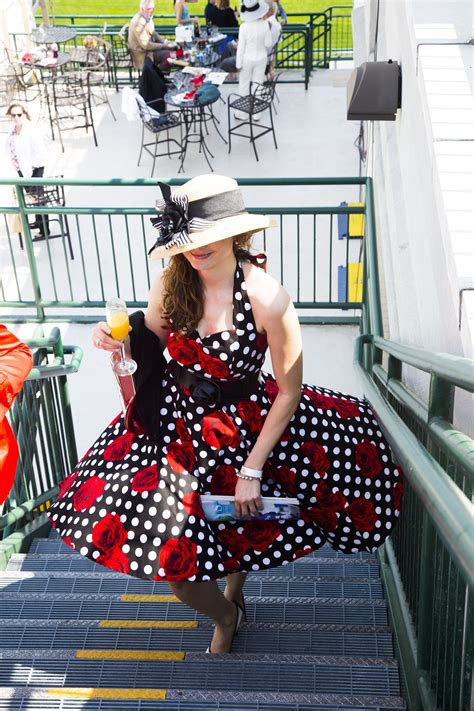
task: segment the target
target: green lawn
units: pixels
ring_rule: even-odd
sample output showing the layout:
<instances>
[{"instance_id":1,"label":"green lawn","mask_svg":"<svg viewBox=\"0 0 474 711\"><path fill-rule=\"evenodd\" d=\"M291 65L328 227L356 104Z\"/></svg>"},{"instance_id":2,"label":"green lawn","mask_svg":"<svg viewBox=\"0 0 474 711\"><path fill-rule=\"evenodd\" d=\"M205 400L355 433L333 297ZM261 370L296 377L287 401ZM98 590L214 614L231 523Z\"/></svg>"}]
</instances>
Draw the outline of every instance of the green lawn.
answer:
<instances>
[{"instance_id":1,"label":"green lawn","mask_svg":"<svg viewBox=\"0 0 474 711\"><path fill-rule=\"evenodd\" d=\"M54 4L54 15L66 14L79 15L108 15L124 15L131 18L135 13L139 4L138 0L104 0L100 3L95 0L57 0ZM318 12L338 3L327 0L283 0L283 6L287 12ZM172 0L155 0L155 15L174 13ZM200 0L190 5L191 14L202 14L207 0ZM351 5L351 0L346 0L341 4ZM231 1L231 5L239 6L240 2Z\"/></svg>"}]
</instances>

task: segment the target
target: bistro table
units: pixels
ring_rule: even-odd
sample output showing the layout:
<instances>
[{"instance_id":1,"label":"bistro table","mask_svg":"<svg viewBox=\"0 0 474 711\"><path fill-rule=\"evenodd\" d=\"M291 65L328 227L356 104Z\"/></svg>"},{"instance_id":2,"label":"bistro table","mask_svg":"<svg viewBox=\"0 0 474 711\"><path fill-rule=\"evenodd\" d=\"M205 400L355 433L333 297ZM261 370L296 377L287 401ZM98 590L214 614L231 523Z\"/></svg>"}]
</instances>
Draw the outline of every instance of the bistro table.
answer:
<instances>
[{"instance_id":1,"label":"bistro table","mask_svg":"<svg viewBox=\"0 0 474 711\"><path fill-rule=\"evenodd\" d=\"M70 60L71 56L69 53L60 51L56 58L47 56L35 61L27 62L22 63L32 68L39 69L41 76L41 80L48 113L48 117L50 124L52 138L54 141L54 133L52 123L52 116L50 96L48 89L47 82L45 79L45 73L50 71L50 77L53 81L56 76L58 68L65 66Z\"/></svg>"},{"instance_id":2,"label":"bistro table","mask_svg":"<svg viewBox=\"0 0 474 711\"><path fill-rule=\"evenodd\" d=\"M47 70L55 70L63 66L69 62L71 57L70 53L59 51L57 58L46 56L41 59L34 61L23 63L33 67L38 68L42 71Z\"/></svg>"},{"instance_id":3,"label":"bistro table","mask_svg":"<svg viewBox=\"0 0 474 711\"><path fill-rule=\"evenodd\" d=\"M212 49L210 52L198 51L194 54L194 58L192 58L192 50L190 51L185 50L183 58L175 58L172 56L168 59L168 63L179 67L187 66L200 67L213 67L220 61L220 55Z\"/></svg>"},{"instance_id":4,"label":"bistro table","mask_svg":"<svg viewBox=\"0 0 474 711\"><path fill-rule=\"evenodd\" d=\"M41 25L29 35L34 43L41 44L64 43L76 37L77 32L75 28L71 26L65 26L55 25L47 27Z\"/></svg>"},{"instance_id":5,"label":"bistro table","mask_svg":"<svg viewBox=\"0 0 474 711\"><path fill-rule=\"evenodd\" d=\"M184 171L184 162L189 143L199 143L199 152L202 152L208 164L211 171L214 171L209 158L215 158L208 146L206 141L207 127L207 122L212 121L221 139L226 143L225 139L220 132L217 125L217 120L212 110L212 103L218 100L217 98L207 104L201 104L195 97L191 100L182 101L179 98L191 88L196 88L188 81L184 87L170 89L165 95L164 99L167 104L171 104L174 108L178 108L182 115L185 128L185 133L183 141L183 147L180 165L178 173Z\"/></svg>"}]
</instances>

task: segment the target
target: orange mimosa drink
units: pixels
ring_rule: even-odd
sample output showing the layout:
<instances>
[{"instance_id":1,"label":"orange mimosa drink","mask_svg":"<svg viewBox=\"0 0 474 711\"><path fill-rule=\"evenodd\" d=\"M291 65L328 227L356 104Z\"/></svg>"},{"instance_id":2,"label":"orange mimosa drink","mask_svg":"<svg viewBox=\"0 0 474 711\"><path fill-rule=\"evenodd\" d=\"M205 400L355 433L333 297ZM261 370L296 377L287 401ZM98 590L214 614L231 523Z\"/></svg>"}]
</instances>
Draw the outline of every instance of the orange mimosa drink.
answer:
<instances>
[{"instance_id":1,"label":"orange mimosa drink","mask_svg":"<svg viewBox=\"0 0 474 711\"><path fill-rule=\"evenodd\" d=\"M129 331L129 318L127 313L121 312L112 312L107 315L107 323L111 331L111 336L115 339L121 341L127 338Z\"/></svg>"},{"instance_id":2,"label":"orange mimosa drink","mask_svg":"<svg viewBox=\"0 0 474 711\"><path fill-rule=\"evenodd\" d=\"M132 375L137 369L137 364L134 360L127 357L125 353L125 342L129 333L129 318L126 303L120 298L111 299L106 302L106 320L111 332L112 338L121 342L121 360L115 363L113 367L114 372L120 376L125 376Z\"/></svg>"}]
</instances>

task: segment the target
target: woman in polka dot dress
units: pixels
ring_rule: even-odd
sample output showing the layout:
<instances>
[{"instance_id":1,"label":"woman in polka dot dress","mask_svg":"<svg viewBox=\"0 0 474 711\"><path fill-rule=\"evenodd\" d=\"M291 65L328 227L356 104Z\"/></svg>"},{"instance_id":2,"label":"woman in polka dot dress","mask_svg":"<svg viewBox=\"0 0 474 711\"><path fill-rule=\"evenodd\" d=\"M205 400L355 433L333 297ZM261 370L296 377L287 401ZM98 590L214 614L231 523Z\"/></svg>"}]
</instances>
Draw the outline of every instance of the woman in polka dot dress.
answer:
<instances>
[{"instance_id":1,"label":"woman in polka dot dress","mask_svg":"<svg viewBox=\"0 0 474 711\"><path fill-rule=\"evenodd\" d=\"M341 552L372 551L385 541L398 517L403 480L367 401L301 383L302 351L299 322L290 298L274 278L265 273L247 251L251 234L271 226L267 217L246 213L236 181L216 175L193 178L171 196L168 186L161 186L165 200L159 204L160 217L151 220L160 233L150 258L171 257L170 263L151 288L145 322L171 356L162 381L158 439L127 431L123 416L116 417L62 485L59 497L50 510L50 519L65 541L82 554L111 569L142 578L167 581L175 594L184 602L215 621L211 652L228 652L243 617L243 588L247 572L283 565L328 544ZM200 502L200 494L235 495L237 513L248 520L222 523L206 521ZM260 521L252 517L261 507L261 496L299 498L300 518L287 521ZM94 345L112 352L118 345L103 322L93 330ZM269 347L275 378L260 371ZM225 577L227 586L222 594L215 580Z\"/></svg>"}]
</instances>

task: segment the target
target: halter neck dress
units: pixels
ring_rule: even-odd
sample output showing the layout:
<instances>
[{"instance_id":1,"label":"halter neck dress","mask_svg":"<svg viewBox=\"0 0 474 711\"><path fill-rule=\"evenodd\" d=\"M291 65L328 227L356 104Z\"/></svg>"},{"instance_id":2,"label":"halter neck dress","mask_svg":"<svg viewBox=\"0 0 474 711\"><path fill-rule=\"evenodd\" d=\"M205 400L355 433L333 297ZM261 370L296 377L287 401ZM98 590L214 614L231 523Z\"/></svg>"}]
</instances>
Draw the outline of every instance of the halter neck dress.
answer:
<instances>
[{"instance_id":1,"label":"halter neck dress","mask_svg":"<svg viewBox=\"0 0 474 711\"><path fill-rule=\"evenodd\" d=\"M300 519L216 523L205 520L200 501L200 494L234 494L237 473L256 440L279 389L274 378L262 372L254 393L248 399L216 405L198 405L168 369L163 379L160 418L161 445L154 444L146 435L135 435L126 431L122 414L116 417L98 438L71 475L62 482L58 498L49 511L49 519L64 541L79 553L108 568L140 578L175 581L209 581L233 572L262 570L286 564L327 544L344 553L375 550L390 535L398 517L403 486L401 469L392 461L391 451L367 402L358 398L310 385L303 385L299 404L288 426L265 463L261 489L263 496L298 498L300 506ZM257 332L241 264L237 262L234 280L233 328L201 338L196 331L183 336L169 331L168 348L170 356L186 369L216 380L236 380L261 371L267 348L266 336Z\"/></svg>"}]
</instances>

